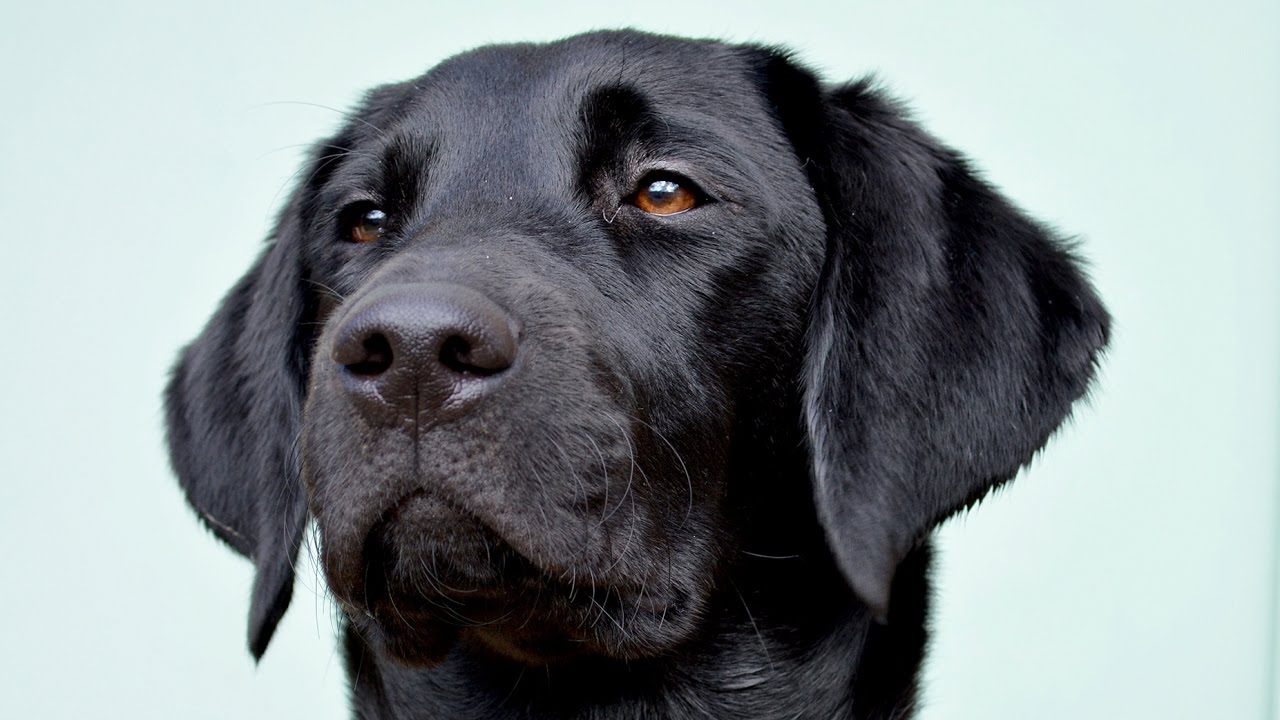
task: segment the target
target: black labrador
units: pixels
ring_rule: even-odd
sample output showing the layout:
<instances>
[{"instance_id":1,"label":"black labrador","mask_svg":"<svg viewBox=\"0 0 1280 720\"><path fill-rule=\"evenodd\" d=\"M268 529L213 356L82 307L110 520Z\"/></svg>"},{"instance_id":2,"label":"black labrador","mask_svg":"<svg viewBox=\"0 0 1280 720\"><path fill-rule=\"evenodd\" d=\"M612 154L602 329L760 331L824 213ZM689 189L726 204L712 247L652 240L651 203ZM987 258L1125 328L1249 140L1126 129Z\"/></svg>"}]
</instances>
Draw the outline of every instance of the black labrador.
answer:
<instances>
[{"instance_id":1,"label":"black labrador","mask_svg":"<svg viewBox=\"0 0 1280 720\"><path fill-rule=\"evenodd\" d=\"M909 718L925 637L930 529L1019 473L1088 389L1108 333L1108 316L1067 243L1005 201L962 157L924 132L870 81L828 88L778 50L624 32L591 33L550 44L487 47L450 59L417 80L373 89L337 135L318 144L263 253L176 365L166 396L171 459L189 500L215 535L255 562L248 646L260 657L289 602L303 529L314 518L325 579L343 612L345 656L358 718Z\"/></svg>"}]
</instances>

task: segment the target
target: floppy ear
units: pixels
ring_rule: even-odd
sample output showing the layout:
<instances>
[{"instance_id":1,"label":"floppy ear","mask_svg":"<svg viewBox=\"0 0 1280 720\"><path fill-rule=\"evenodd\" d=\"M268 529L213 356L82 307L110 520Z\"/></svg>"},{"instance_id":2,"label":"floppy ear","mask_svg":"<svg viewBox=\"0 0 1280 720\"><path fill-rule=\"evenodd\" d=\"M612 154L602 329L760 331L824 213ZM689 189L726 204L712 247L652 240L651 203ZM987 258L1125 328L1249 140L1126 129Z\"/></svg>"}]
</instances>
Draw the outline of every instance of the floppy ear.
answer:
<instances>
[{"instance_id":1,"label":"floppy ear","mask_svg":"<svg viewBox=\"0 0 1280 720\"><path fill-rule=\"evenodd\" d=\"M888 617L890 587L899 562L936 524L1014 476L1046 442L1090 384L1109 331L1109 317L1065 242L1015 208L975 174L958 154L938 144L866 81L830 92L815 91L809 110L822 119L808 123L808 169L827 223L826 259L812 305L805 372L805 413L811 443L815 504L833 554L853 589L882 621Z\"/></svg>"},{"instance_id":2,"label":"floppy ear","mask_svg":"<svg viewBox=\"0 0 1280 720\"><path fill-rule=\"evenodd\" d=\"M191 506L217 536L253 561L256 569L249 619L249 647L255 659L260 659L291 598L296 557L307 518L296 453L306 368L305 298L299 252L299 221L296 201L286 208L271 239L251 270L233 287L199 337L182 351L165 393L170 458Z\"/></svg>"}]
</instances>

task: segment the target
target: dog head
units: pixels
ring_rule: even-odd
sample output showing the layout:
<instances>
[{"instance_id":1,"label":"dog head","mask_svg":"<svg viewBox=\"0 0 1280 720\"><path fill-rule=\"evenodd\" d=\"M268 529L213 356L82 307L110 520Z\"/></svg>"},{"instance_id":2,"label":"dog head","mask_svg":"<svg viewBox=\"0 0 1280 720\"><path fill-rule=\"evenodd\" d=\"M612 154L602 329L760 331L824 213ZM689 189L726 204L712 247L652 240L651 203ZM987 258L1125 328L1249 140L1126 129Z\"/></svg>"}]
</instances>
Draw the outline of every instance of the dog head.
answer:
<instances>
[{"instance_id":1,"label":"dog head","mask_svg":"<svg viewBox=\"0 0 1280 720\"><path fill-rule=\"evenodd\" d=\"M585 35L549 45L489 47L451 59L417 80L372 91L345 127L317 147L262 254L179 361L167 392L172 460L190 502L214 533L256 563L249 646L260 657L291 596L294 562L307 519L316 519L326 581L353 624L387 653L412 664L438 662L460 637L517 661L542 662L583 654L635 659L667 653L698 631L710 598L731 576L746 537L785 543L812 526L858 599L883 619L896 566L935 524L1018 473L1087 389L1108 331L1107 315L1065 245L1013 207L867 82L831 89L775 51L622 32ZM772 501L803 496L802 510L775 513Z\"/></svg>"}]
</instances>

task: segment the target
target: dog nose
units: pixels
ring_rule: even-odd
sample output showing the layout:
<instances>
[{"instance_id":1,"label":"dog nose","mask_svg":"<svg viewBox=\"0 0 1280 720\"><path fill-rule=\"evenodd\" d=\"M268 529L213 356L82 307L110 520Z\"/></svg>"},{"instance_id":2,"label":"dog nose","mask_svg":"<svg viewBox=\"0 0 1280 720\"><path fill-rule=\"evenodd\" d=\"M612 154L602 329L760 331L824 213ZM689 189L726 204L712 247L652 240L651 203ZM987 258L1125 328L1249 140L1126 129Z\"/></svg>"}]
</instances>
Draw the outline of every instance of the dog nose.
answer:
<instances>
[{"instance_id":1,"label":"dog nose","mask_svg":"<svg viewBox=\"0 0 1280 720\"><path fill-rule=\"evenodd\" d=\"M480 292L458 285L440 283L389 285L367 294L344 316L335 332L330 358L338 365L343 385L364 413L379 415L391 410L395 416L437 421L463 413L495 387L517 359L518 340L511 318L501 307Z\"/></svg>"}]
</instances>

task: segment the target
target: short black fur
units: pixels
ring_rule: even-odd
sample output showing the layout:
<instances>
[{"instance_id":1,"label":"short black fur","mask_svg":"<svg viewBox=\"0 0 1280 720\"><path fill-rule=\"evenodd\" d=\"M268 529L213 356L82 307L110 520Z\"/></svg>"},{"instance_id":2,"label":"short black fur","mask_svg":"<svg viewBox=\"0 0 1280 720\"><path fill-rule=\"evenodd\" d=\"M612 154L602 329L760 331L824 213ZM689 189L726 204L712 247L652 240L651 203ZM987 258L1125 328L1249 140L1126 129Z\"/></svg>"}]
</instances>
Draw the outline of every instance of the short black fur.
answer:
<instances>
[{"instance_id":1,"label":"short black fur","mask_svg":"<svg viewBox=\"0 0 1280 720\"><path fill-rule=\"evenodd\" d=\"M319 143L261 256L179 360L166 393L171 460L189 500L209 529L256 565L248 646L260 658L291 597L294 564L308 518L316 520L325 577L344 614L344 648L357 718L910 718L916 705L916 675L926 645L930 529L1014 476L1045 443L1090 386L1110 321L1067 244L1012 206L869 81L829 88L777 50L610 31L550 44L488 47L450 59L417 80L373 90L336 136ZM700 204L675 216L649 215L634 203L638 184L657 173L691 187ZM375 242L353 242L350 223L374 207L387 216Z\"/></svg>"}]
</instances>

